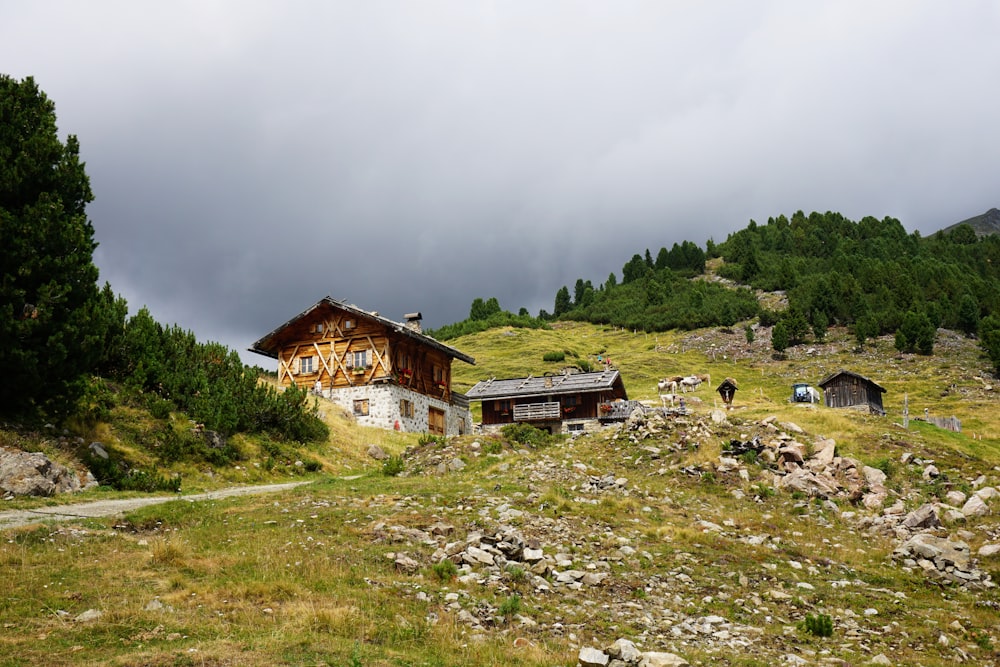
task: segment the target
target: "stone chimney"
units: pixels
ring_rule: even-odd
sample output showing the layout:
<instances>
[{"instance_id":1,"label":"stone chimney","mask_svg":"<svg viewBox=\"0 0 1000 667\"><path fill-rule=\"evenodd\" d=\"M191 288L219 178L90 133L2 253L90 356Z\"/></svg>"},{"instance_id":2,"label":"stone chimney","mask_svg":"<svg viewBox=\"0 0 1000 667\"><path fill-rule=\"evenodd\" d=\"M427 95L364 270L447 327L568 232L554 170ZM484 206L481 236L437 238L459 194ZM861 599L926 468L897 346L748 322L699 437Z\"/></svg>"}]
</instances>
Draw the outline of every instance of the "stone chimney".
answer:
<instances>
[{"instance_id":1,"label":"stone chimney","mask_svg":"<svg viewBox=\"0 0 1000 667\"><path fill-rule=\"evenodd\" d=\"M404 315L407 327L412 330L418 333L421 333L421 326L422 314L419 312L409 313Z\"/></svg>"}]
</instances>

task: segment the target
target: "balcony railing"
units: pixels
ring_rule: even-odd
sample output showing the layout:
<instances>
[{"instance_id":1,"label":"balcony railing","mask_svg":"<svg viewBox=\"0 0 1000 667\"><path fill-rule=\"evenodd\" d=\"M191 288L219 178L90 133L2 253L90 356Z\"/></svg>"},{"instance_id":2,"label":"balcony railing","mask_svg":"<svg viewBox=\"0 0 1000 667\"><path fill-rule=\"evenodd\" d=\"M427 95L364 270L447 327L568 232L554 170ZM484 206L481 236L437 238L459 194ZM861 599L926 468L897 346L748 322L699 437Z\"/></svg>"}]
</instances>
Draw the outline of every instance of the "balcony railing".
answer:
<instances>
[{"instance_id":1,"label":"balcony railing","mask_svg":"<svg viewBox=\"0 0 1000 667\"><path fill-rule=\"evenodd\" d=\"M514 421L531 421L561 419L560 402L545 402L543 403L520 404L513 407L513 413Z\"/></svg>"}]
</instances>

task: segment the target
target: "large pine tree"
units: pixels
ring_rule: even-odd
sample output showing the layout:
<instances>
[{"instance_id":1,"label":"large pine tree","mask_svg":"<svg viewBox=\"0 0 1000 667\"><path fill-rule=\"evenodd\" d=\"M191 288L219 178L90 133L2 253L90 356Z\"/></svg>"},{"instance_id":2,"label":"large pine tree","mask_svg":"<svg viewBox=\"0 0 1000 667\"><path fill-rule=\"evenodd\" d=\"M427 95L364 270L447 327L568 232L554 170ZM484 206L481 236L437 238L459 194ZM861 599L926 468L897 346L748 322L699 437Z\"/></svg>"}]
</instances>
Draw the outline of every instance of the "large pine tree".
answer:
<instances>
[{"instance_id":1,"label":"large pine tree","mask_svg":"<svg viewBox=\"0 0 1000 667\"><path fill-rule=\"evenodd\" d=\"M96 243L84 208L93 198L76 137L70 134L63 145L57 134L55 107L30 77L20 81L0 74L0 414L67 413L81 390L83 380L96 361L106 332L95 330L95 322L100 320L97 282L98 272L92 258Z\"/></svg>"}]
</instances>

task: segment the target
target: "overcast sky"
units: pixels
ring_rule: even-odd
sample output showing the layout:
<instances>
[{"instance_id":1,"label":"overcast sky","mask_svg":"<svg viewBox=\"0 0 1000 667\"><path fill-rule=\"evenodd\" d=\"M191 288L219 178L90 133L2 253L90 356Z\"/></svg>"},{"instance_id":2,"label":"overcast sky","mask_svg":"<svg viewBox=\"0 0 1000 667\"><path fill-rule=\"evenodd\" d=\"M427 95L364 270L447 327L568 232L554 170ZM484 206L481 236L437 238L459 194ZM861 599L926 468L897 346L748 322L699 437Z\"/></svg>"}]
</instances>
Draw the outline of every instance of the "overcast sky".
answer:
<instances>
[{"instance_id":1,"label":"overcast sky","mask_svg":"<svg viewBox=\"0 0 1000 667\"><path fill-rule=\"evenodd\" d=\"M993 1L560 1L140 1L0 0L0 73L34 79L56 105L60 133L77 135L96 198L88 210L100 245L94 257L104 280L128 301L131 314L146 305L155 318L240 350L328 294L394 319L420 309L429 328L467 318L472 299L497 297L504 310L552 311L556 290L581 278L600 285L635 254L689 240L701 245L778 214L833 210L853 219L890 216L925 234L1000 205L1000 3ZM268 359L243 352L243 359L266 366Z\"/></svg>"}]
</instances>

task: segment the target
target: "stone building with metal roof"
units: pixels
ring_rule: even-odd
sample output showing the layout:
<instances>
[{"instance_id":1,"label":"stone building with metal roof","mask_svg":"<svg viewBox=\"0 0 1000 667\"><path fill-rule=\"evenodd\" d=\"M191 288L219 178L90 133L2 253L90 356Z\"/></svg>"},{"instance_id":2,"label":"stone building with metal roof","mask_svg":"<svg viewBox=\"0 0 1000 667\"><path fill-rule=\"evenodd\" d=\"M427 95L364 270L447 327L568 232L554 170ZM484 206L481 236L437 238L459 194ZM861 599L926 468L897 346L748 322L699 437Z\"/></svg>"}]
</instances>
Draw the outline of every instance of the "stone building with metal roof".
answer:
<instances>
[{"instance_id":1,"label":"stone building with metal roof","mask_svg":"<svg viewBox=\"0 0 1000 667\"><path fill-rule=\"evenodd\" d=\"M478 383L465 393L470 401L482 401L482 429L488 432L498 430L507 424L526 423L553 433L597 430L605 423L626 418L634 402L630 401L618 370L610 369L599 372L559 374L506 379L492 378Z\"/></svg>"}]
</instances>

